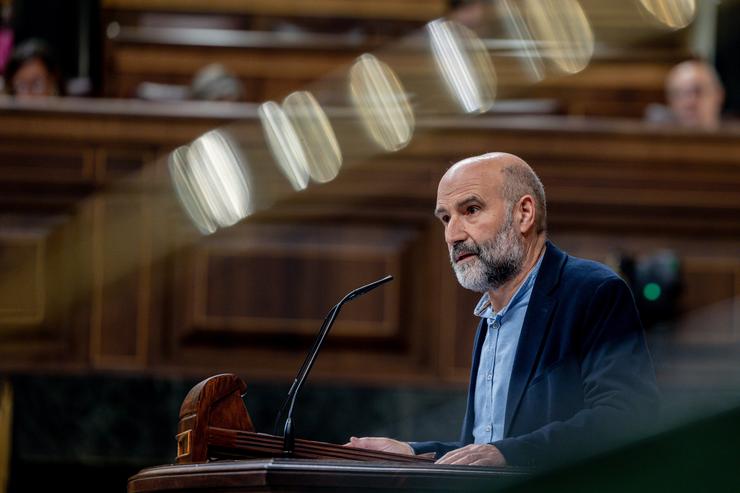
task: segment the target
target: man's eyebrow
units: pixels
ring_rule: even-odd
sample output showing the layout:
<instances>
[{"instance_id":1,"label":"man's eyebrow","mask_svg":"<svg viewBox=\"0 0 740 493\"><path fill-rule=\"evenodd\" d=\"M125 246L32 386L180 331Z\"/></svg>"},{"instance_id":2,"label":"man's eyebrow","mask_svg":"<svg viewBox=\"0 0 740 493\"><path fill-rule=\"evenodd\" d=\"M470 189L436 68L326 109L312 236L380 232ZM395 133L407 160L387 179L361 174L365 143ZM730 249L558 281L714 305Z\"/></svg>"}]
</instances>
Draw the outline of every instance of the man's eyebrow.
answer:
<instances>
[{"instance_id":1,"label":"man's eyebrow","mask_svg":"<svg viewBox=\"0 0 740 493\"><path fill-rule=\"evenodd\" d=\"M483 202L479 197L475 195L471 195L462 200L456 204L456 208L463 208L471 203L483 203Z\"/></svg>"},{"instance_id":2,"label":"man's eyebrow","mask_svg":"<svg viewBox=\"0 0 740 493\"><path fill-rule=\"evenodd\" d=\"M468 205L472 203L483 203L483 200L479 197L475 195L471 195L463 199L455 204L454 208L458 209L463 208ZM434 210L434 215L438 217L442 215L447 212L447 208L439 206Z\"/></svg>"}]
</instances>

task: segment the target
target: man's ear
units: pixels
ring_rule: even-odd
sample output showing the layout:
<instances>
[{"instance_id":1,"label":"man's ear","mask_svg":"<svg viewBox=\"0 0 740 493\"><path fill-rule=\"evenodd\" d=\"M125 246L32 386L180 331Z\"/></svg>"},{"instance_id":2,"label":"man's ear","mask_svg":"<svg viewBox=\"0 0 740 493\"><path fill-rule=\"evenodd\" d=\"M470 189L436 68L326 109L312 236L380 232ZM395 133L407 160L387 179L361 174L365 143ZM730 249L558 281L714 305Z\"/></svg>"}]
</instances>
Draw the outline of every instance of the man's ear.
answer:
<instances>
[{"instance_id":1,"label":"man's ear","mask_svg":"<svg viewBox=\"0 0 740 493\"><path fill-rule=\"evenodd\" d=\"M518 214L517 223L521 234L525 234L534 228L536 219L536 209L534 201L531 195L525 195L518 201L516 209Z\"/></svg>"}]
</instances>

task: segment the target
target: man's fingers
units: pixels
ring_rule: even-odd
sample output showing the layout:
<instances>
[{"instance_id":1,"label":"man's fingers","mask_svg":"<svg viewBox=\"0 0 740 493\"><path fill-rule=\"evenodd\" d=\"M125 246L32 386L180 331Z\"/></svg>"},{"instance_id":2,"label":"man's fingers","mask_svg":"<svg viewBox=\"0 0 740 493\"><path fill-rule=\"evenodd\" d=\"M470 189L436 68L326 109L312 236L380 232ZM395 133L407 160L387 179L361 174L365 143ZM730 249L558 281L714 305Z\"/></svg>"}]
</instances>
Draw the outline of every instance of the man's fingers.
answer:
<instances>
[{"instance_id":1,"label":"man's fingers","mask_svg":"<svg viewBox=\"0 0 740 493\"><path fill-rule=\"evenodd\" d=\"M466 465L489 466L494 466L505 465L505 460L498 450L494 446L486 445L469 445L450 452L437 461L437 464L452 465Z\"/></svg>"},{"instance_id":2,"label":"man's fingers","mask_svg":"<svg viewBox=\"0 0 740 493\"><path fill-rule=\"evenodd\" d=\"M345 445L352 447L403 454L413 455L413 449L407 443L383 437L365 437L359 438L355 437L351 437L349 442Z\"/></svg>"},{"instance_id":3,"label":"man's fingers","mask_svg":"<svg viewBox=\"0 0 740 493\"><path fill-rule=\"evenodd\" d=\"M475 460L471 461L468 465L475 466L504 466L504 461L499 456L488 453L479 454Z\"/></svg>"},{"instance_id":4,"label":"man's fingers","mask_svg":"<svg viewBox=\"0 0 740 493\"><path fill-rule=\"evenodd\" d=\"M473 462L467 465L476 466L496 466L501 465L488 457L484 458L482 458Z\"/></svg>"},{"instance_id":5,"label":"man's fingers","mask_svg":"<svg viewBox=\"0 0 740 493\"><path fill-rule=\"evenodd\" d=\"M344 445L349 446L361 448L365 448L369 447L371 442L368 438L360 438L356 437L352 436L354 437L350 437L350 441L346 444Z\"/></svg>"},{"instance_id":6,"label":"man's fingers","mask_svg":"<svg viewBox=\"0 0 740 493\"><path fill-rule=\"evenodd\" d=\"M465 457L465 454L455 454L451 455L449 454L445 456L440 460L436 463L443 464L452 464L461 459Z\"/></svg>"},{"instance_id":7,"label":"man's fingers","mask_svg":"<svg viewBox=\"0 0 740 493\"><path fill-rule=\"evenodd\" d=\"M475 461L482 458L482 454L474 453L469 453L461 456L448 464L453 465L471 465Z\"/></svg>"},{"instance_id":8,"label":"man's fingers","mask_svg":"<svg viewBox=\"0 0 740 493\"><path fill-rule=\"evenodd\" d=\"M466 465L469 463L467 462L468 458L466 457L460 457L447 463L445 464L450 465Z\"/></svg>"},{"instance_id":9,"label":"man's fingers","mask_svg":"<svg viewBox=\"0 0 740 493\"><path fill-rule=\"evenodd\" d=\"M350 437L350 438L349 442L345 443L344 446L357 446L357 443L360 439L354 436Z\"/></svg>"},{"instance_id":10,"label":"man's fingers","mask_svg":"<svg viewBox=\"0 0 740 493\"><path fill-rule=\"evenodd\" d=\"M468 447L465 447L449 452L436 462L438 464L451 464L462 456L466 455L469 452L465 449Z\"/></svg>"}]
</instances>

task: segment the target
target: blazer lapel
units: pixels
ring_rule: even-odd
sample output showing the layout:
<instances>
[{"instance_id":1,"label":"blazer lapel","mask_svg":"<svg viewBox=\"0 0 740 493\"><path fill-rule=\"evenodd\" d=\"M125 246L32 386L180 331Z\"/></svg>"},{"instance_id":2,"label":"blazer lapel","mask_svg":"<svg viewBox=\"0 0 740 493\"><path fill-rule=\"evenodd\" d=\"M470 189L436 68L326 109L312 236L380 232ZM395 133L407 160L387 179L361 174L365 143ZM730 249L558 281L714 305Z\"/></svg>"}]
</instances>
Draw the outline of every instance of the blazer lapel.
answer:
<instances>
[{"instance_id":1,"label":"blazer lapel","mask_svg":"<svg viewBox=\"0 0 740 493\"><path fill-rule=\"evenodd\" d=\"M543 260L533 290L525 317L514 361L508 394L505 418L504 437L508 437L512 422L524 393L527 384L530 380L540 354L542 342L547 332L557 299L553 291L559 280L561 269L568 256L548 241Z\"/></svg>"}]
</instances>

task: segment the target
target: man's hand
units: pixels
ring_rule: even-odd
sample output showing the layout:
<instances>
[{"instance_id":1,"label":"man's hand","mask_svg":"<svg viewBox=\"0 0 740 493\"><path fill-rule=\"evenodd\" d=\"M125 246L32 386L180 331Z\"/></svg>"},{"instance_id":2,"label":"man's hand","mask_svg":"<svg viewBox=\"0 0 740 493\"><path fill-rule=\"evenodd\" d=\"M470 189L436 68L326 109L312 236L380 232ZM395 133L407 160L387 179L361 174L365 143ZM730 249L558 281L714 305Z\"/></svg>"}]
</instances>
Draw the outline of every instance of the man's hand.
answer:
<instances>
[{"instance_id":1,"label":"man's hand","mask_svg":"<svg viewBox=\"0 0 740 493\"><path fill-rule=\"evenodd\" d=\"M436 462L437 464L458 465L489 466L502 466L506 465L506 459L494 445L486 444L472 444L449 452Z\"/></svg>"},{"instance_id":2,"label":"man's hand","mask_svg":"<svg viewBox=\"0 0 740 493\"><path fill-rule=\"evenodd\" d=\"M344 446L368 449L399 454L414 455L414 451L408 443L399 441L393 439L382 437L362 437L364 438L351 437L349 442Z\"/></svg>"}]
</instances>

